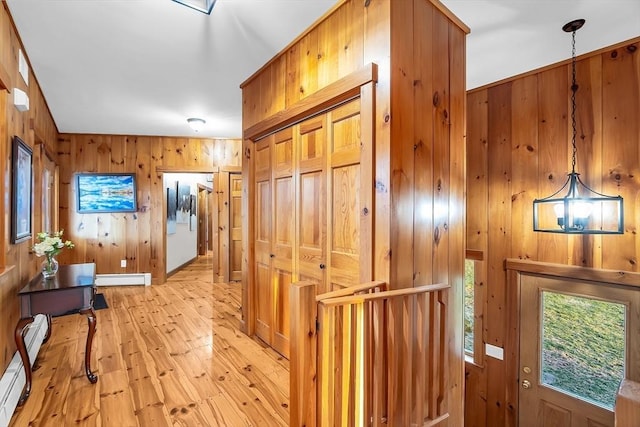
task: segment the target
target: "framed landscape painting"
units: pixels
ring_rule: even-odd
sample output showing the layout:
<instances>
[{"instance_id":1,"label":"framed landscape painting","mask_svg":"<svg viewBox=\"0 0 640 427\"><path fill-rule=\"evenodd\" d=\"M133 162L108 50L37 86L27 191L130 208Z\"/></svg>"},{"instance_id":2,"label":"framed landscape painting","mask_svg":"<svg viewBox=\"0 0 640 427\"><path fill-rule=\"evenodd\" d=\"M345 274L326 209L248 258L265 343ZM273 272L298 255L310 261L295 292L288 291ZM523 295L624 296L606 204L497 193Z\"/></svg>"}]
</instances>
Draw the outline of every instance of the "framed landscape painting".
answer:
<instances>
[{"instance_id":1,"label":"framed landscape painting","mask_svg":"<svg viewBox=\"0 0 640 427\"><path fill-rule=\"evenodd\" d=\"M32 149L21 139L17 136L14 136L12 146L12 191L11 218L11 242L16 243L30 239L32 234L33 186L33 182Z\"/></svg>"},{"instance_id":2,"label":"framed landscape painting","mask_svg":"<svg viewBox=\"0 0 640 427\"><path fill-rule=\"evenodd\" d=\"M78 173L76 176L76 205L78 213L129 212L137 212L136 191L136 182L134 173Z\"/></svg>"}]
</instances>

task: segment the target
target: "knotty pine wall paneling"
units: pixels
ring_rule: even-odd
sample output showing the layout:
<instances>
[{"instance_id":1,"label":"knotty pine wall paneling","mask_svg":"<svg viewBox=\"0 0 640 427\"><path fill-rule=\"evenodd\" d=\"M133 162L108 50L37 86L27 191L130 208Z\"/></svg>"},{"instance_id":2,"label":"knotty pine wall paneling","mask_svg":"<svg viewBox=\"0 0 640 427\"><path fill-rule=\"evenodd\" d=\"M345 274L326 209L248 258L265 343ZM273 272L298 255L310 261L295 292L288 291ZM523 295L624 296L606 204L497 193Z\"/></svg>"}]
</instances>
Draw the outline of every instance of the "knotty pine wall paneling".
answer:
<instances>
[{"instance_id":1,"label":"knotty pine wall paneling","mask_svg":"<svg viewBox=\"0 0 640 427\"><path fill-rule=\"evenodd\" d=\"M42 215L38 197L42 194L40 187L42 180L41 163L45 150L55 159L56 155L55 145L57 138L57 129L33 71L30 69L28 87L18 72L18 52L21 48L23 53L28 58L28 54L23 47L5 1L0 8L0 78L2 82L0 92L0 184L3 190L3 196L0 202L0 238L3 247L0 260L0 373L4 372L15 352L14 329L19 317L19 309L17 293L27 280L37 273L41 260L30 253L31 239L14 245L10 243L11 203L13 189L11 182L11 162L12 138L15 134L33 149L34 193L33 220L33 232L40 231ZM15 87L27 93L30 99L30 110L23 112L18 111L13 104L13 93Z\"/></svg>"},{"instance_id":2,"label":"knotty pine wall paneling","mask_svg":"<svg viewBox=\"0 0 640 427\"><path fill-rule=\"evenodd\" d=\"M392 254L390 243L392 234L391 219L392 212L391 195L391 86L390 75L391 71L390 2L375 1L369 4L364 13L360 13L357 2L345 3L341 11L354 30L343 38L350 41L348 45L353 53L349 57L341 58L339 67L351 65L353 69L357 69L357 59L363 54L362 64L376 63L378 67L378 80L375 86L374 99L370 101L375 103L373 138L375 144L374 155L374 204L375 208L374 223L375 235L373 249L374 277L388 281ZM362 33L364 37L357 37Z\"/></svg>"},{"instance_id":3,"label":"knotty pine wall paneling","mask_svg":"<svg viewBox=\"0 0 640 427\"><path fill-rule=\"evenodd\" d=\"M312 26L241 85L243 92L243 207L247 213L254 210L252 174L255 151L254 143L245 135L248 129L283 112L320 90L372 63L377 65L377 78L372 103L374 117L372 133L375 145L372 171L374 178L374 216L373 265L374 279L388 281L392 288L408 287L441 281L451 283L450 304L450 374L447 379L453 410L447 425L457 426L462 424L463 415L458 404L462 399L462 341L460 336L462 314L462 281L464 256L465 120L465 86L464 41L468 28L435 0L415 0L407 1L373 0L364 3L358 0L344 0L339 2ZM253 334L254 314L248 308L255 295L252 252L253 221L248 217L244 225L243 246L247 249L243 263L243 320L247 333ZM406 403L400 397L395 406L399 408ZM407 340L405 350L411 351L411 343Z\"/></svg>"},{"instance_id":4,"label":"knotty pine wall paneling","mask_svg":"<svg viewBox=\"0 0 640 427\"><path fill-rule=\"evenodd\" d=\"M634 42L602 54L602 134L603 147L602 154L603 191L607 194L619 194L625 199L625 232L623 236L603 236L602 267L627 271L640 271L639 259L640 251L640 237L637 232L640 225L640 71L640 39Z\"/></svg>"},{"instance_id":5,"label":"knotty pine wall paneling","mask_svg":"<svg viewBox=\"0 0 640 427\"><path fill-rule=\"evenodd\" d=\"M475 346L476 354L487 343L504 348L505 361L477 354L473 365L467 362L465 426L489 427L516 426L518 410L518 295L513 289L508 289L504 263L506 257L632 272L639 272L640 239L638 235L640 186L640 42L638 38L579 57L577 63L577 170L584 181L598 191L624 197L625 231L623 235L597 236L572 236L532 232L532 200L556 192L564 182L571 167L571 104L570 99L571 65L568 61L471 91L467 95L468 118L467 141L467 249L481 251L484 259L476 262L476 291L483 300L476 306L475 320L483 322L482 341Z\"/></svg>"},{"instance_id":6,"label":"knotty pine wall paneling","mask_svg":"<svg viewBox=\"0 0 640 427\"><path fill-rule=\"evenodd\" d=\"M240 140L230 139L206 139L140 136L62 134L59 140L60 178L60 222L66 234L77 246L71 251L65 251L61 259L67 263L80 262L95 262L97 274L114 273L132 273L151 272L153 283L163 283L166 277L164 237L165 223L164 203L166 192L162 180L163 171L180 172L202 172L226 166L240 166ZM133 213L79 214L76 211L74 172L136 172L138 211ZM127 268L120 268L120 259L127 259Z\"/></svg>"}]
</instances>

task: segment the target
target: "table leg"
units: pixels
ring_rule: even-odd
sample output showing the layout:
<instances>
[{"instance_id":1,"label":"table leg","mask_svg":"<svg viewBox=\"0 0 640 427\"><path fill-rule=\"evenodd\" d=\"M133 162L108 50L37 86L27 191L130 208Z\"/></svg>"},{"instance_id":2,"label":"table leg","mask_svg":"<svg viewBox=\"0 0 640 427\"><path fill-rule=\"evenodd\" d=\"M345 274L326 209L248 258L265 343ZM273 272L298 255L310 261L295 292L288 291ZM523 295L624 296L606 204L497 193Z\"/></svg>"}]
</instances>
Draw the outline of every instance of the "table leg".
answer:
<instances>
[{"instance_id":1,"label":"table leg","mask_svg":"<svg viewBox=\"0 0 640 427\"><path fill-rule=\"evenodd\" d=\"M46 314L47 326L47 332L43 340L43 343L46 343L49 339L51 335L52 327L52 317L50 314Z\"/></svg>"},{"instance_id":2,"label":"table leg","mask_svg":"<svg viewBox=\"0 0 640 427\"><path fill-rule=\"evenodd\" d=\"M34 317L21 318L15 328L15 341L24 367L26 381L25 386L18 402L18 406L22 406L30 395L32 382L32 371L28 353L26 348L24 335L29 324L30 324L34 321Z\"/></svg>"},{"instance_id":3,"label":"table leg","mask_svg":"<svg viewBox=\"0 0 640 427\"><path fill-rule=\"evenodd\" d=\"M85 355L85 372L88 379L91 383L97 383L98 378L91 370L91 357L92 343L93 339L96 329L96 325L97 321L93 307L90 307L85 309L80 310L80 313L86 315L88 320L88 332L86 344Z\"/></svg>"}]
</instances>

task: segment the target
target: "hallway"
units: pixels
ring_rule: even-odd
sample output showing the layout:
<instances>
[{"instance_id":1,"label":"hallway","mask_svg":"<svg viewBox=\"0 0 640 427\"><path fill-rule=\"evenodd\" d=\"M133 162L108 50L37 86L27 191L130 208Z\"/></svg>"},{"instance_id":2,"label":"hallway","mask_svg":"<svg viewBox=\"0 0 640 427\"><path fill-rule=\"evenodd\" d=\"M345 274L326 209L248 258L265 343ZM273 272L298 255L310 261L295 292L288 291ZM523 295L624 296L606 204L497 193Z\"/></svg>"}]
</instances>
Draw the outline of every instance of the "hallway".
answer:
<instances>
[{"instance_id":1,"label":"hallway","mask_svg":"<svg viewBox=\"0 0 640 427\"><path fill-rule=\"evenodd\" d=\"M211 257L202 257L171 277L164 285L117 287L101 287L96 291L105 295L109 308L97 311L97 331L93 342L92 367L99 379L95 386L88 382L83 370L84 350L87 328L86 317L70 315L53 319L51 339L42 347L34 368L32 393L27 403L13 415L11 426L20 427L29 425L54 426L234 426L287 426L289 418L289 362L269 348L245 336L239 329L241 290L239 283L212 283Z\"/></svg>"}]
</instances>

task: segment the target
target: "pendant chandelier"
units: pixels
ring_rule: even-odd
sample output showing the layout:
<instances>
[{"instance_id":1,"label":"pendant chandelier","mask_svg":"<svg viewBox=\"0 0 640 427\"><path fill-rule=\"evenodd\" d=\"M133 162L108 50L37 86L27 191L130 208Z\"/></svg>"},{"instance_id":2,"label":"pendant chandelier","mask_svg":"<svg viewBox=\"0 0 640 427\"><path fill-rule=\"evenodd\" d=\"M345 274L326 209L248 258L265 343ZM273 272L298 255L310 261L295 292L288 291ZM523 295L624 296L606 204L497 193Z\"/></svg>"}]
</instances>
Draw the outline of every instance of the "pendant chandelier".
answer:
<instances>
[{"instance_id":1,"label":"pendant chandelier","mask_svg":"<svg viewBox=\"0 0 640 427\"><path fill-rule=\"evenodd\" d=\"M575 32L585 24L585 19L577 19L566 24L561 28L566 32L572 32L572 76L571 99L572 143L572 168L563 186L549 197L533 200L533 219L534 231L571 234L620 234L624 233L623 216L623 200L621 196L607 196L591 189L580 178L580 174L576 172L576 157L577 153L576 138L576 92L578 88L576 80Z\"/></svg>"}]
</instances>

